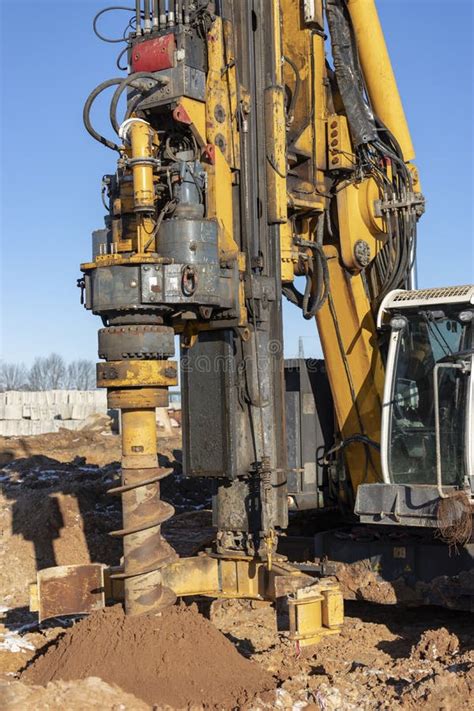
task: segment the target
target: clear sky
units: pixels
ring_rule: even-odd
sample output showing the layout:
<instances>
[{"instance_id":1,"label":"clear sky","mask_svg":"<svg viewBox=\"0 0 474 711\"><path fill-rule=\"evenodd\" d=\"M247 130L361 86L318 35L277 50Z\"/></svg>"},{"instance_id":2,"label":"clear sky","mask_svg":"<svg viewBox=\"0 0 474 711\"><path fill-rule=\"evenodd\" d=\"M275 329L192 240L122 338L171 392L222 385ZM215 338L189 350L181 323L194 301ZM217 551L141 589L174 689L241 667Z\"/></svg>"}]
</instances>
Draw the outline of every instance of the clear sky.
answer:
<instances>
[{"instance_id":1,"label":"clear sky","mask_svg":"<svg viewBox=\"0 0 474 711\"><path fill-rule=\"evenodd\" d=\"M1 325L0 357L30 363L35 356L57 351L67 359L82 357L96 359L96 333L101 322L80 306L76 281L80 262L90 258L90 231L102 225L103 210L100 199L100 176L114 170L115 154L92 140L82 127L82 106L89 92L100 82L116 75L115 58L120 46L102 43L92 34L91 17L106 4L105 0L0 0L1 18L1 236L2 240L0 321ZM379 0L378 7L415 145L427 210L419 226L418 270L420 287L474 282L473 247L473 0ZM296 355L299 335L303 336L306 356L319 353L315 325L304 321L290 305L286 305L285 350L288 356ZM106 98L97 108L96 123L107 132ZM104 22L104 31L123 27L125 12L118 23Z\"/></svg>"}]
</instances>

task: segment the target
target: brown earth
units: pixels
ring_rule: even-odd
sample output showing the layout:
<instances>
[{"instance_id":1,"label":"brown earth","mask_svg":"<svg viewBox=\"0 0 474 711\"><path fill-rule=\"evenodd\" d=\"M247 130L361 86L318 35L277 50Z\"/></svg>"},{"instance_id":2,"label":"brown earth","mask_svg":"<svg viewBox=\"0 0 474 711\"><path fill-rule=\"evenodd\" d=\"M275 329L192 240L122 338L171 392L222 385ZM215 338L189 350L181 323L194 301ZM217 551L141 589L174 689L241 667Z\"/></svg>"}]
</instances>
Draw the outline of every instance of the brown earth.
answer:
<instances>
[{"instance_id":1,"label":"brown earth","mask_svg":"<svg viewBox=\"0 0 474 711\"><path fill-rule=\"evenodd\" d=\"M218 709L239 707L253 699L257 693L271 689L274 685L273 678L258 665L241 656L229 640L198 612L195 606L187 607L183 604L164 611L160 616L148 615L127 618L119 605L92 614L67 632L23 673L22 680L35 684L46 685L49 681L82 679L94 675L112 684L118 684L126 691L152 704L167 705L177 708L186 708L195 704Z\"/></svg>"},{"instance_id":2,"label":"brown earth","mask_svg":"<svg viewBox=\"0 0 474 711\"><path fill-rule=\"evenodd\" d=\"M36 616L28 611L28 584L34 580L36 571L49 565L95 561L113 565L120 560L120 546L107 533L120 525L120 500L105 493L119 481L119 437L95 432L60 433L35 437L0 440L0 707L13 710L60 709L151 710L150 697L131 696L125 676L118 672L115 680L88 666L80 672L81 680L54 681L40 687L19 673L38 654L42 665L67 638L91 622L55 620L38 625ZM315 709L319 711L412 710L454 711L473 707L474 685L473 625L471 615L434 607L415 608L359 602L359 597L394 602L398 597L361 563L339 575L348 596L357 600L346 602L346 616L341 635L326 638L309 652L296 649L285 633L277 631L275 611L269 603L237 600L198 604L225 636L221 638L242 663L246 657L273 676L272 689L242 706L254 709ZM181 555L190 555L207 546L214 535L209 511L211 488L209 482L186 480L181 473L179 439L160 441L160 464L173 472L163 483L163 497L174 504L177 514L165 525L165 535ZM207 622L193 610L177 608L171 614L177 628L169 627L170 639L183 639L194 650L194 656L173 655L174 665L167 683L179 687L199 666L210 684L217 678L221 658L202 656L198 642ZM124 670L134 663L134 647L124 643L121 663ZM238 703L230 685L230 695L222 710ZM239 683L248 690L247 699L256 688L239 676ZM159 666L160 658L151 652L149 664ZM213 687L204 701L215 704ZM181 624L190 617L203 623ZM113 652L114 643L110 643L107 656ZM163 697L156 708L165 708Z\"/></svg>"},{"instance_id":3,"label":"brown earth","mask_svg":"<svg viewBox=\"0 0 474 711\"><path fill-rule=\"evenodd\" d=\"M120 460L120 438L112 434L105 434L95 429L88 429L76 431L61 428L60 432L26 437L6 437L0 436L0 466L3 466L14 460L32 457L36 455L47 456L62 462L69 462L77 457L86 457L88 464L101 466Z\"/></svg>"},{"instance_id":4,"label":"brown earth","mask_svg":"<svg viewBox=\"0 0 474 711\"><path fill-rule=\"evenodd\" d=\"M45 686L34 686L17 681L8 683L0 681L0 697L3 711L25 711L29 709L36 711L66 710L71 711L102 711L107 708L116 711L150 711L150 706L136 697L126 693L117 686L112 686L97 677L90 677L84 680L71 682L51 682Z\"/></svg>"},{"instance_id":5,"label":"brown earth","mask_svg":"<svg viewBox=\"0 0 474 711\"><path fill-rule=\"evenodd\" d=\"M278 681L277 696L282 708L293 708L295 703L316 704L312 708L322 711L349 711L370 710L397 711L419 709L426 711L454 711L473 708L474 692L474 633L470 615L437 608L402 609L361 602L345 602L345 622L340 635L326 637L316 647L297 651L284 634L277 632L274 611L268 603L233 600L213 603L211 617L217 626L236 643L241 651L276 676Z\"/></svg>"}]
</instances>

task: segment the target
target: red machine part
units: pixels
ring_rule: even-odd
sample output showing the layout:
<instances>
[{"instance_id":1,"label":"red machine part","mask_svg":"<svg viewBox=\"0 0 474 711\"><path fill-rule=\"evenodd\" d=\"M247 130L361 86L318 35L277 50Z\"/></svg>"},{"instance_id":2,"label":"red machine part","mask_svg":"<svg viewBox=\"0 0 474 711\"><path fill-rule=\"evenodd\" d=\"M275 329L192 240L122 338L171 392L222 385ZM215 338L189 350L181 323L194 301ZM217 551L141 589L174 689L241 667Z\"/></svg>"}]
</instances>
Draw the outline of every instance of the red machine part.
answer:
<instances>
[{"instance_id":1,"label":"red machine part","mask_svg":"<svg viewBox=\"0 0 474 711\"><path fill-rule=\"evenodd\" d=\"M174 109L173 114L173 118L178 122L190 125L192 124L192 120L184 107L179 103L178 106Z\"/></svg>"},{"instance_id":2,"label":"red machine part","mask_svg":"<svg viewBox=\"0 0 474 711\"><path fill-rule=\"evenodd\" d=\"M213 165L215 164L216 156L216 148L214 144L207 144L204 148L203 152L202 153L202 159Z\"/></svg>"},{"instance_id":3,"label":"red machine part","mask_svg":"<svg viewBox=\"0 0 474 711\"><path fill-rule=\"evenodd\" d=\"M176 47L175 37L173 32L159 37L135 44L132 49L131 58L131 62L132 72L153 72L168 69L174 67L174 55Z\"/></svg>"}]
</instances>

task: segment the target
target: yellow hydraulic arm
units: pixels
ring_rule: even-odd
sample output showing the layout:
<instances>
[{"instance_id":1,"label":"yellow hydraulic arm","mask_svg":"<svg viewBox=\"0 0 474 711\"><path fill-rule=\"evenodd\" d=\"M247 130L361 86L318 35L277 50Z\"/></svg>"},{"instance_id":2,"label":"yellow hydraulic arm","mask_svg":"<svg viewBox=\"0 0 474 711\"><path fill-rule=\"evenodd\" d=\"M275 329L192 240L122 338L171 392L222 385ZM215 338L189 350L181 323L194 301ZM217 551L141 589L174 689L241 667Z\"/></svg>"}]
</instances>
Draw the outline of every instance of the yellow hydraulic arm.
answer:
<instances>
[{"instance_id":1,"label":"yellow hydraulic arm","mask_svg":"<svg viewBox=\"0 0 474 711\"><path fill-rule=\"evenodd\" d=\"M373 315L387 290L409 284L413 262L416 221L424 208L415 167L410 162L414 157L413 147L374 0L331 0L299 3L292 0L274 0L274 13L280 9L284 85L289 99L286 110L286 146L287 172L285 188L288 196L287 224L280 227L283 289L288 298L301 306L307 319L315 315L334 401L340 439L335 449L342 449L354 492L359 484L381 480L379 451L384 368ZM310 288L310 296L298 293L293 278L304 275ZM328 65L324 13L325 10L334 68ZM350 496L350 488L340 490L341 496Z\"/></svg>"}]
</instances>

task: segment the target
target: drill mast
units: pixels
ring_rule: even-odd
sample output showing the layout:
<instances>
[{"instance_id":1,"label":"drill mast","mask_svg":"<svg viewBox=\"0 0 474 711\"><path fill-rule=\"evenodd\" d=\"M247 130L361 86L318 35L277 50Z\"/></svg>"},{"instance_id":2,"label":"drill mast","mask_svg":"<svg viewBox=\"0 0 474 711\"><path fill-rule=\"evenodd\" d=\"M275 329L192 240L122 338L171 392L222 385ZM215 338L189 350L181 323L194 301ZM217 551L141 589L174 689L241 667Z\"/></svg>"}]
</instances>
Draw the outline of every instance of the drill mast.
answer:
<instances>
[{"instance_id":1,"label":"drill mast","mask_svg":"<svg viewBox=\"0 0 474 711\"><path fill-rule=\"evenodd\" d=\"M214 552L217 557L254 557L271 567L279 531L287 526L287 470L284 418L282 295L299 307L305 319L316 318L334 400L341 451L350 477L340 489L349 505L359 484L382 479L378 449L384 372L375 325L376 309L389 291L411 285L416 239L416 222L423 208L410 138L373 0L326 0L325 11L334 68L327 61L328 46L322 1L282 0L170 0L138 1L129 25L125 51L128 74L101 83L85 102L84 123L91 136L118 154L116 173L104 177L103 192L107 201L105 228L94 233L92 262L82 265L86 307L101 317L104 325L99 334L98 386L108 388L109 406L122 409L123 467L121 493L124 513L124 548L126 609L132 614L168 605L172 595L161 584L161 571L173 555L161 537L160 525L173 511L159 499L159 480L167 474L158 467L154 408L167 404L167 389L177 383L173 336L180 337L185 475L215 478L214 521L218 531ZM116 138L102 137L91 124L90 111L96 97L113 87L109 118ZM125 115L117 116L121 97L126 97ZM297 277L304 278L304 291L299 291Z\"/></svg>"}]
</instances>

